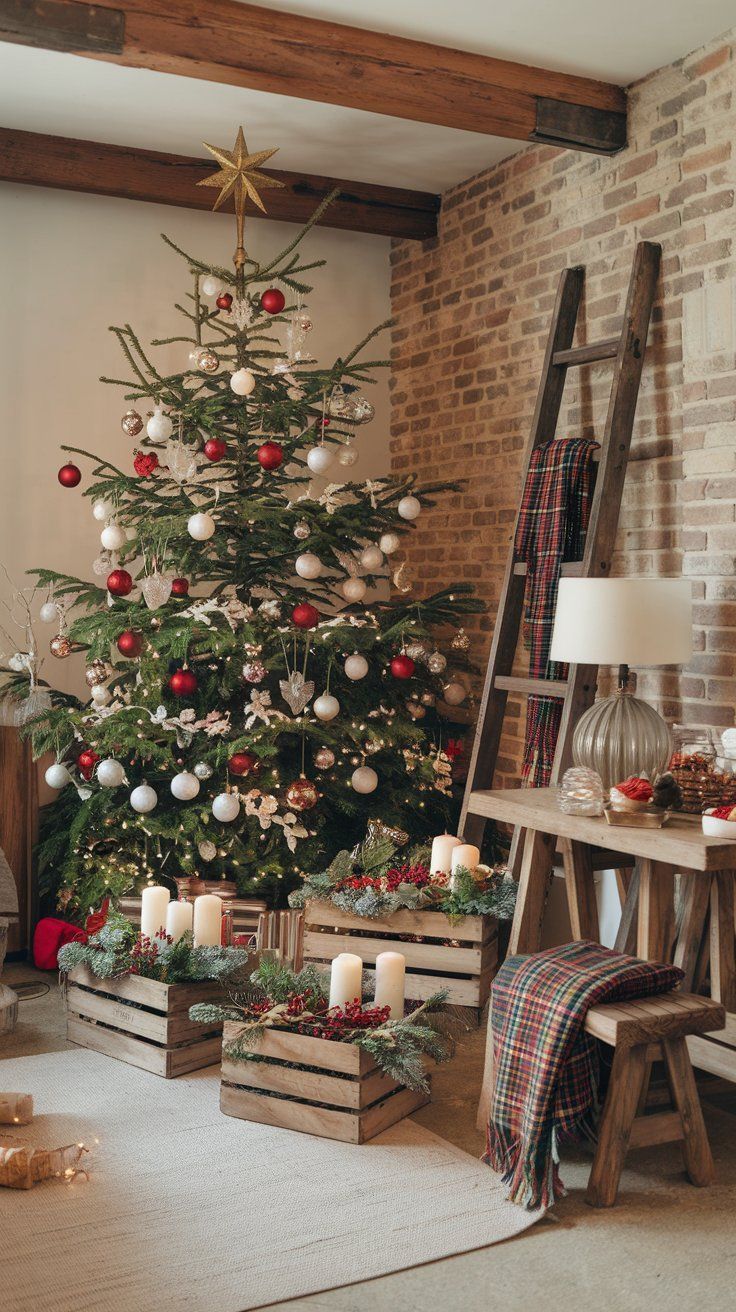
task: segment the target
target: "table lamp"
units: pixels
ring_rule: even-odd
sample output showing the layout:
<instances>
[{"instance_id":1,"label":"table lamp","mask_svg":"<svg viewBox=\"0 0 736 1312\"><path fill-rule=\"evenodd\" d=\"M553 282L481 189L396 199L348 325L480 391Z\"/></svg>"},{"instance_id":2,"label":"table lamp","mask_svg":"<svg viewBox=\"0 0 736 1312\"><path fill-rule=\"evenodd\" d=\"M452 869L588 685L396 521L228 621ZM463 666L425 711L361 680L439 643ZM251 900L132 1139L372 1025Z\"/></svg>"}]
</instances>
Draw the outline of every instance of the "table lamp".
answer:
<instances>
[{"instance_id":1,"label":"table lamp","mask_svg":"<svg viewBox=\"0 0 736 1312\"><path fill-rule=\"evenodd\" d=\"M606 789L632 775L646 774L652 779L667 766L673 745L669 728L655 709L635 696L628 688L630 666L674 665L686 661L692 653L692 608L691 585L688 580L628 577L611 579L585 579L565 578L560 580L549 660L581 665L619 665L618 689L613 695L595 702L580 718L573 733L573 762L598 771Z\"/></svg>"}]
</instances>

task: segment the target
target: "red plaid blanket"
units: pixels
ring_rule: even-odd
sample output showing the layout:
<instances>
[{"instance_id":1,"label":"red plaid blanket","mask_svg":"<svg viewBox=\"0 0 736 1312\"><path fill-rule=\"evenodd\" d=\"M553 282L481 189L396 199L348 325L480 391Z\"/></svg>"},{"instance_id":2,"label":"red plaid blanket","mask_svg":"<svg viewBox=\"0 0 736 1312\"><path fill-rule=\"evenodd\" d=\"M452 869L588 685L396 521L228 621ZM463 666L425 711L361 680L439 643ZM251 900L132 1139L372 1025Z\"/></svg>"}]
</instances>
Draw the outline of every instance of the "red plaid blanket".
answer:
<instances>
[{"instance_id":1,"label":"red plaid blanket","mask_svg":"<svg viewBox=\"0 0 736 1312\"><path fill-rule=\"evenodd\" d=\"M684 977L679 968L622 955L592 942L578 941L528 956L510 957L504 962L492 986L491 1015L495 1084L484 1161L501 1174L510 1187L509 1199L529 1209L547 1206L565 1193L558 1171L558 1143L560 1136L594 1139L598 1108L599 1044L583 1030L586 1013L591 1006L668 992Z\"/></svg>"}]
</instances>

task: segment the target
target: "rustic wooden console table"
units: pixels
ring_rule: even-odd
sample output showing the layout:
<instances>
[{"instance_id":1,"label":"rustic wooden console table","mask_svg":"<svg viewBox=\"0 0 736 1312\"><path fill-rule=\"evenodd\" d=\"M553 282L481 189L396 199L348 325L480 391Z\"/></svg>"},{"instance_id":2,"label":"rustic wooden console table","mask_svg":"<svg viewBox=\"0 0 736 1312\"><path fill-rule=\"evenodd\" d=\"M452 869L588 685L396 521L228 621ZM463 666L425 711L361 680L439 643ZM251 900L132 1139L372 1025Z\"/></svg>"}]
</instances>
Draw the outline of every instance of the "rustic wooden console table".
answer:
<instances>
[{"instance_id":1,"label":"rustic wooden console table","mask_svg":"<svg viewBox=\"0 0 736 1312\"><path fill-rule=\"evenodd\" d=\"M557 789L491 790L474 794L474 810L486 818L523 828L525 835L516 910L510 937L509 954L539 951L544 910L558 851L562 858L573 938L599 939L599 927L593 875L593 849L603 848L635 858L634 870L618 872L624 898L616 948L653 960L672 960L685 971L684 992L707 992L727 1008L726 1028L711 1035L687 1040L693 1065L736 1082L736 965L734 923L734 887L736 872L736 842L705 837L697 817L672 816L662 829L612 826L603 818L566 815L557 807ZM492 1058L489 1020L486 1067L479 1113L479 1125L487 1120Z\"/></svg>"}]
</instances>

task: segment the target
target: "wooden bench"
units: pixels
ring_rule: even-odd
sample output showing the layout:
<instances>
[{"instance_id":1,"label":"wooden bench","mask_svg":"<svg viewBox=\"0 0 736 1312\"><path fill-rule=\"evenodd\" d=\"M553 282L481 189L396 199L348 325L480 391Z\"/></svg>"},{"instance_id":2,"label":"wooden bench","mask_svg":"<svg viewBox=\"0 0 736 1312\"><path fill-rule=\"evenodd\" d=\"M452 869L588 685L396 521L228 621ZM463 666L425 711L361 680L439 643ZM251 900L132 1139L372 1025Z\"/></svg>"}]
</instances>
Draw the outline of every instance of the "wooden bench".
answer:
<instances>
[{"instance_id":1,"label":"wooden bench","mask_svg":"<svg viewBox=\"0 0 736 1312\"><path fill-rule=\"evenodd\" d=\"M713 1164L685 1036L719 1030L725 1026L725 1007L710 998L674 992L655 997L591 1008L586 1017L585 1031L615 1049L606 1099L600 1121L597 1146L585 1199L593 1207L609 1207L615 1203L624 1162L629 1146L634 1148L675 1141L681 1142L686 1171L691 1182L699 1187L709 1185L714 1177ZM664 1060L673 1106L671 1110L637 1115L644 1108L651 1065L654 1060Z\"/></svg>"}]
</instances>

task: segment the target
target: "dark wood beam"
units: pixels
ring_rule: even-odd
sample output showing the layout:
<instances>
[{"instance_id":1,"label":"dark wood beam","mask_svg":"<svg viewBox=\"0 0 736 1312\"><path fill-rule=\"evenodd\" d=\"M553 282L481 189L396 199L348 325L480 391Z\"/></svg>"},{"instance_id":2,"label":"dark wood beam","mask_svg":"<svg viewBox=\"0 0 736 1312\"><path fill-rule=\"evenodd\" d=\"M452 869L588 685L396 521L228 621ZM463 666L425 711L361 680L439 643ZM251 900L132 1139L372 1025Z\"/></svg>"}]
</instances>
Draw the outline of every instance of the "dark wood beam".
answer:
<instances>
[{"instance_id":1,"label":"dark wood beam","mask_svg":"<svg viewBox=\"0 0 736 1312\"><path fill-rule=\"evenodd\" d=\"M225 0L153 0L96 0L95 5L76 0L0 0L0 39L79 54L123 64L355 108L401 118L521 140L537 140L610 154L626 145L626 97L623 88L589 79L331 22Z\"/></svg>"},{"instance_id":2,"label":"dark wood beam","mask_svg":"<svg viewBox=\"0 0 736 1312\"><path fill-rule=\"evenodd\" d=\"M212 210L213 192L195 185L213 171L213 161L93 142L0 128L0 180L154 202L201 210ZM319 221L324 226L412 239L425 239L436 235L440 197L433 194L330 178L275 170L263 170L285 183L283 188L265 189L266 216L253 207L249 215L305 224L324 197L337 188L340 193Z\"/></svg>"}]
</instances>

